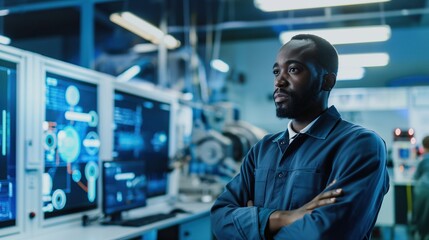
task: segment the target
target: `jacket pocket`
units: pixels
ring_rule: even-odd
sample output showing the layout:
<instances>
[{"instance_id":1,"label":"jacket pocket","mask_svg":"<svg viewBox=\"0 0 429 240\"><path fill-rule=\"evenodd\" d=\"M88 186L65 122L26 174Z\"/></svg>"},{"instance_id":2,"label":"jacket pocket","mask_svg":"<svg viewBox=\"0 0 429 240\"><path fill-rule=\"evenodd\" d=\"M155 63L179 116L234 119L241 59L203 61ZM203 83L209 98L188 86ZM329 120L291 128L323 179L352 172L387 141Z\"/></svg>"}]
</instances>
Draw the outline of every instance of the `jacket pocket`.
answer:
<instances>
[{"instance_id":1,"label":"jacket pocket","mask_svg":"<svg viewBox=\"0 0 429 240\"><path fill-rule=\"evenodd\" d=\"M291 178L293 182L292 191L291 205L290 209L296 209L304 205L312 200L316 196L323 191L324 182L324 178L323 174L319 172L315 169L304 169L298 170L293 171Z\"/></svg>"},{"instance_id":2,"label":"jacket pocket","mask_svg":"<svg viewBox=\"0 0 429 240\"><path fill-rule=\"evenodd\" d=\"M267 169L255 169L255 177L254 196L254 205L258 207L263 207L265 199L266 191L267 178L269 170Z\"/></svg>"}]
</instances>

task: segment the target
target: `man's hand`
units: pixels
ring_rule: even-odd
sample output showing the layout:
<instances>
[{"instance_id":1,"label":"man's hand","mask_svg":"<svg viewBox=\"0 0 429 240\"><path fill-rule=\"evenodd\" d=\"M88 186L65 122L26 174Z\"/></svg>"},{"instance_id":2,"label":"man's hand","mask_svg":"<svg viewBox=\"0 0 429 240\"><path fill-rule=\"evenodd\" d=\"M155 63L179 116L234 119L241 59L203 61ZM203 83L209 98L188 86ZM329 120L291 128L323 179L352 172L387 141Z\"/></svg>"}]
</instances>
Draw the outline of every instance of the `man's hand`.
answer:
<instances>
[{"instance_id":1,"label":"man's hand","mask_svg":"<svg viewBox=\"0 0 429 240\"><path fill-rule=\"evenodd\" d=\"M291 224L297 220L302 218L306 214L311 213L314 209L331 204L335 203L337 197L343 193L341 188L323 192L318 195L309 202L303 206L297 209L289 211L282 211L278 210L274 212L270 215L269 220L268 226L271 234L275 235L279 231L281 227ZM327 188L334 184L335 180L327 186ZM247 205L249 205L250 200Z\"/></svg>"}]
</instances>

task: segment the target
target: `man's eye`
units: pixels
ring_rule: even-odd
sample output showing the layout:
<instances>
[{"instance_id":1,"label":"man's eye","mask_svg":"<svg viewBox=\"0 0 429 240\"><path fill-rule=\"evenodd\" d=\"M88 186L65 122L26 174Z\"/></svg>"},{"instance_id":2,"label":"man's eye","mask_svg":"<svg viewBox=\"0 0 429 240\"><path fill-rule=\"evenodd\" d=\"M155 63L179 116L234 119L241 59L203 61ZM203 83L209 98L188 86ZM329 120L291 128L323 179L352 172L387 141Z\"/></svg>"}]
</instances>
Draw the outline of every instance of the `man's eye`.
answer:
<instances>
[{"instance_id":1,"label":"man's eye","mask_svg":"<svg viewBox=\"0 0 429 240\"><path fill-rule=\"evenodd\" d=\"M293 73L298 71L298 69L293 67L291 67L290 69L289 67L289 72Z\"/></svg>"},{"instance_id":2,"label":"man's eye","mask_svg":"<svg viewBox=\"0 0 429 240\"><path fill-rule=\"evenodd\" d=\"M278 75L280 71L276 69L275 70L274 68L273 73L276 77Z\"/></svg>"}]
</instances>

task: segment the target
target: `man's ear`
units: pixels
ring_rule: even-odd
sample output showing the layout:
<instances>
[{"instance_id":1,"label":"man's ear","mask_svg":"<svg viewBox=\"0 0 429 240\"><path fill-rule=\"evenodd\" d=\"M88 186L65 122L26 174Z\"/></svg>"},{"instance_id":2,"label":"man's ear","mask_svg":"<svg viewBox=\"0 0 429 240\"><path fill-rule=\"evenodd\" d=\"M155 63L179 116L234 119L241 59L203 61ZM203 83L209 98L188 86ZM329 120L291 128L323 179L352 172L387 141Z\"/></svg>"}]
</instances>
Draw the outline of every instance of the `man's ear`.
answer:
<instances>
[{"instance_id":1,"label":"man's ear","mask_svg":"<svg viewBox=\"0 0 429 240\"><path fill-rule=\"evenodd\" d=\"M334 86L336 82L336 74L332 73L328 73L324 75L323 80L322 90L327 91L331 91L331 90Z\"/></svg>"}]
</instances>

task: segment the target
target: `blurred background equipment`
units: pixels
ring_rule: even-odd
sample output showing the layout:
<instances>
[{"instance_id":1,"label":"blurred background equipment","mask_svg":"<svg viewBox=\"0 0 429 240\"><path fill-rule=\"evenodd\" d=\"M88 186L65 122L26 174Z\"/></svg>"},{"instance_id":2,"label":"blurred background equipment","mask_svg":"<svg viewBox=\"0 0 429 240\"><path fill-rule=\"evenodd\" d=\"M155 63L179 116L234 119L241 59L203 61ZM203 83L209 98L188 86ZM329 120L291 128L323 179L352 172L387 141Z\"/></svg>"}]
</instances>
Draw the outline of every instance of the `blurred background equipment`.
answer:
<instances>
[{"instance_id":1,"label":"blurred background equipment","mask_svg":"<svg viewBox=\"0 0 429 240\"><path fill-rule=\"evenodd\" d=\"M234 104L227 102L216 103L218 104L193 106L193 125L190 142L181 153L181 179L179 191L184 201L212 201L222 190L225 184L238 173L243 159L252 146L266 134L266 131L239 119L239 111Z\"/></svg>"},{"instance_id":2,"label":"blurred background equipment","mask_svg":"<svg viewBox=\"0 0 429 240\"><path fill-rule=\"evenodd\" d=\"M394 137L392 147L392 157L394 168L394 176L396 181L406 181L408 182L412 180L415 171L418 163L418 158L417 160L418 153L414 129L404 129L396 128L394 131Z\"/></svg>"}]
</instances>

